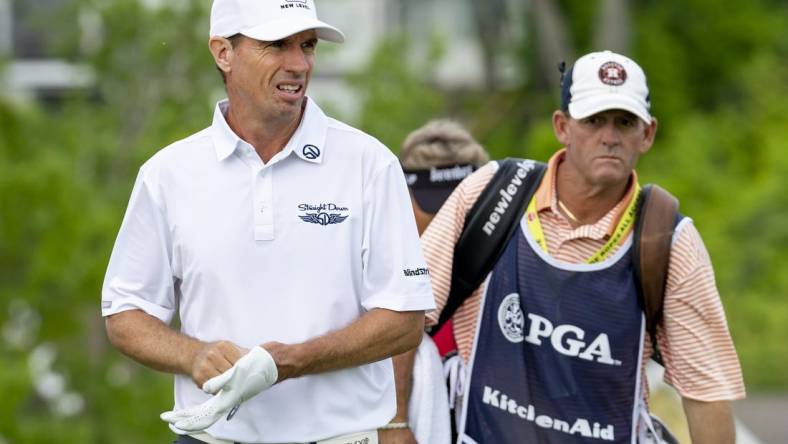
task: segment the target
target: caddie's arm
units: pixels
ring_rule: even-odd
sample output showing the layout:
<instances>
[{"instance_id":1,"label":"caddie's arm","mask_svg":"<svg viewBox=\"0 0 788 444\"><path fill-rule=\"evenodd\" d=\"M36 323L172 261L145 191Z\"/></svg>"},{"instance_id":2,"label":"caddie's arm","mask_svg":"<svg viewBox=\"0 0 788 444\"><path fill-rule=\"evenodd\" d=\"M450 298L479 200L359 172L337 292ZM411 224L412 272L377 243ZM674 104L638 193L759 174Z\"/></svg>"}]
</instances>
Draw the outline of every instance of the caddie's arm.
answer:
<instances>
[{"instance_id":1,"label":"caddie's arm","mask_svg":"<svg viewBox=\"0 0 788 444\"><path fill-rule=\"evenodd\" d=\"M744 398L745 390L737 355L728 329L724 311L715 283L712 263L695 225L688 221L683 226L672 247L665 297L662 334L657 333L657 340L661 349L665 367L665 381L676 389L682 395L683 405L693 443L735 443L735 431L730 401Z\"/></svg>"},{"instance_id":2,"label":"caddie's arm","mask_svg":"<svg viewBox=\"0 0 788 444\"><path fill-rule=\"evenodd\" d=\"M437 309L428 314L426 321L428 325L435 325L446 302L450 285L452 271L451 267L454 248L461 231L458 227L462 227L467 212L478 197L478 193L469 193L466 188L470 186L481 190L484 186L477 186L479 180L488 180L495 172L486 165L483 177L476 176L472 182L463 181L443 205L421 237L422 247L430 273L430 280ZM411 392L414 360L416 351L393 357L395 380L397 388L397 412L392 422L408 422L408 408ZM380 432L381 442L410 443L415 441L411 429L403 430L388 430Z\"/></svg>"},{"instance_id":3,"label":"caddie's arm","mask_svg":"<svg viewBox=\"0 0 788 444\"><path fill-rule=\"evenodd\" d=\"M731 407L731 402L725 401L703 402L684 397L682 401L688 424L691 438L693 444L735 444L735 429Z\"/></svg>"},{"instance_id":4,"label":"caddie's arm","mask_svg":"<svg viewBox=\"0 0 788 444\"><path fill-rule=\"evenodd\" d=\"M119 351L142 364L163 372L189 375L200 388L210 378L217 376L230 368L246 351L230 342L222 341L206 343L185 335L172 329L157 318L140 310L128 310L106 317L105 323L109 340Z\"/></svg>"},{"instance_id":5,"label":"caddie's arm","mask_svg":"<svg viewBox=\"0 0 788 444\"><path fill-rule=\"evenodd\" d=\"M424 323L424 311L395 311L375 307L344 328L299 344L284 344L276 342L261 344L273 357L278 369L278 382L291 378L361 365L381 360L405 352L418 346L421 340Z\"/></svg>"},{"instance_id":6,"label":"caddie's arm","mask_svg":"<svg viewBox=\"0 0 788 444\"><path fill-rule=\"evenodd\" d=\"M397 403L397 411L390 423L395 424L408 424L409 413L408 409L412 387L412 376L415 357L417 350L413 349L393 357L393 363L395 380ZM410 428L379 429L380 440L382 444L388 444L392 443L401 444L416 444L415 436Z\"/></svg>"}]
</instances>

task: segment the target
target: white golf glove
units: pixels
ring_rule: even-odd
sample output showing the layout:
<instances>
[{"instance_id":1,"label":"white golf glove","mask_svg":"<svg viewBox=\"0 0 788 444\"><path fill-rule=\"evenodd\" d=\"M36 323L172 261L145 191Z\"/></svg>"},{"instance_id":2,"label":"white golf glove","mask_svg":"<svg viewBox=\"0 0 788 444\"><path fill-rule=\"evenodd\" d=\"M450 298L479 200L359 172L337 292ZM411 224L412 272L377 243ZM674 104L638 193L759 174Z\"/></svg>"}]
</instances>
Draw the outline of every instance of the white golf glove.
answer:
<instances>
[{"instance_id":1,"label":"white golf glove","mask_svg":"<svg viewBox=\"0 0 788 444\"><path fill-rule=\"evenodd\" d=\"M200 405L176 411L168 411L161 414L161 419L184 431L195 432L207 429L235 407L273 385L278 377L278 371L272 356L262 347L256 346L237 361L235 365L220 375L210 379L203 384L203 391L216 395Z\"/></svg>"}]
</instances>

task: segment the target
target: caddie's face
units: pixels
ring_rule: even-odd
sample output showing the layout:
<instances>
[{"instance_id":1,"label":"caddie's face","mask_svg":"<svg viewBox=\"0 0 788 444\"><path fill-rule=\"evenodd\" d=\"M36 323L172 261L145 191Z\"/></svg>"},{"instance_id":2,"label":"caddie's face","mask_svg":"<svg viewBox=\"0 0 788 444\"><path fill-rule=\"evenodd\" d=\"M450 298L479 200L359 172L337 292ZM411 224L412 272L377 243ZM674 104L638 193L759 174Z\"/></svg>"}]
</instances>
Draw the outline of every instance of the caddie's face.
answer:
<instances>
[{"instance_id":1,"label":"caddie's face","mask_svg":"<svg viewBox=\"0 0 788 444\"><path fill-rule=\"evenodd\" d=\"M647 124L632 113L622 110L607 110L582 119L573 119L559 110L554 113L553 124L556 137L567 148L565 164L590 185L612 186L627 181L640 156L649 150L653 143L657 123L655 118L651 124Z\"/></svg>"},{"instance_id":2,"label":"caddie's face","mask_svg":"<svg viewBox=\"0 0 788 444\"><path fill-rule=\"evenodd\" d=\"M256 111L270 119L287 118L299 118L308 84L312 73L317 42L317 36L315 30L307 30L278 41L268 42L255 40L244 36L241 42L233 50L230 71L227 75L227 88L234 107L240 103Z\"/></svg>"}]
</instances>

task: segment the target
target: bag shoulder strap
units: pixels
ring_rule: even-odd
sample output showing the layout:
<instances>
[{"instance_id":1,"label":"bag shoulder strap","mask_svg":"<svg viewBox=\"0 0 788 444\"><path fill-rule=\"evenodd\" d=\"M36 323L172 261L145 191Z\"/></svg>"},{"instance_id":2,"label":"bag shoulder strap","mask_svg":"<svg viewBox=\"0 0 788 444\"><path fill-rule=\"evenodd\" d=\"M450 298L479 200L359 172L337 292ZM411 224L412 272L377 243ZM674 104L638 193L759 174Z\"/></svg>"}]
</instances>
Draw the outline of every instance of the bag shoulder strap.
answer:
<instances>
[{"instance_id":1,"label":"bag shoulder strap","mask_svg":"<svg viewBox=\"0 0 788 444\"><path fill-rule=\"evenodd\" d=\"M678 200L663 188L653 184L643 186L639 200L633 242L633 253L635 274L639 298L646 318L646 328L651 336L654 352L653 359L662 364L656 342L656 328L662 317L664 296L667 279L672 240L678 216Z\"/></svg>"},{"instance_id":2,"label":"bag shoulder strap","mask_svg":"<svg viewBox=\"0 0 788 444\"><path fill-rule=\"evenodd\" d=\"M464 223L463 229L455 246L450 290L446 305L442 311L437 324L429 330L434 334L445 323L484 280L500 257L507 243L516 230L528 204L536 190L546 169L546 165L535 161L516 158L508 158L498 162L500 167L467 214Z\"/></svg>"}]
</instances>

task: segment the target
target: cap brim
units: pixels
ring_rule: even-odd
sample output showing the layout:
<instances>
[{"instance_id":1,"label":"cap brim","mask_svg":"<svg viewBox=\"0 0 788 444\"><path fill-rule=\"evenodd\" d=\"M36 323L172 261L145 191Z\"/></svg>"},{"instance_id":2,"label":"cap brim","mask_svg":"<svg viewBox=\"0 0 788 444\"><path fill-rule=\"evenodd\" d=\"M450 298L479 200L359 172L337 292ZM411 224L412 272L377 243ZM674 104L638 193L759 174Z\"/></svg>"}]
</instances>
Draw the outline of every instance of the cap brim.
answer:
<instances>
[{"instance_id":1,"label":"cap brim","mask_svg":"<svg viewBox=\"0 0 788 444\"><path fill-rule=\"evenodd\" d=\"M454 190L455 186L445 186L447 187L425 188L411 188L412 194L418 205L424 212L435 215Z\"/></svg>"},{"instance_id":2,"label":"cap brim","mask_svg":"<svg viewBox=\"0 0 788 444\"><path fill-rule=\"evenodd\" d=\"M239 33L255 39L263 41L277 41L306 30L314 29L317 33L317 37L320 39L337 43L343 43L345 39L344 34L337 29L319 20L308 17L301 17L297 18L291 18L269 22L258 26L242 30Z\"/></svg>"},{"instance_id":3,"label":"cap brim","mask_svg":"<svg viewBox=\"0 0 788 444\"><path fill-rule=\"evenodd\" d=\"M631 97L621 94L609 93L596 96L577 101L571 101L568 106L568 110L571 117L575 119L582 119L597 113L609 110L618 109L628 111L634 114L648 124L652 124L652 117L644 105Z\"/></svg>"}]
</instances>

